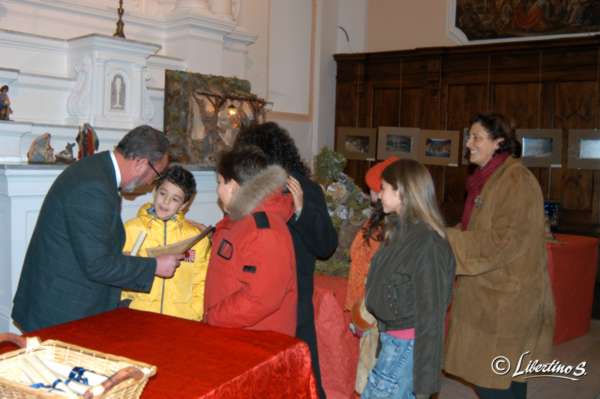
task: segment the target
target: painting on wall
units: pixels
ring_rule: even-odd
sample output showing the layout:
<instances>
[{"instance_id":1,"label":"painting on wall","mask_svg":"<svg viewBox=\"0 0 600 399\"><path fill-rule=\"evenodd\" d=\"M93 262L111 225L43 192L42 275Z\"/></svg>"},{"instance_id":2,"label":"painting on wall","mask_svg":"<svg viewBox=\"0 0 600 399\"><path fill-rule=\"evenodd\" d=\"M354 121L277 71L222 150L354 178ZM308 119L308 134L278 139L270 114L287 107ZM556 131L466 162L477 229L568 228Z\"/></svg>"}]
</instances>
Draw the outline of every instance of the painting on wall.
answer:
<instances>
[{"instance_id":1,"label":"painting on wall","mask_svg":"<svg viewBox=\"0 0 600 399\"><path fill-rule=\"evenodd\" d=\"M568 168L583 169L600 169L600 131L596 130L580 129L574 129L569 131L568 156Z\"/></svg>"},{"instance_id":2,"label":"painting on wall","mask_svg":"<svg viewBox=\"0 0 600 399\"><path fill-rule=\"evenodd\" d=\"M559 129L518 129L516 132L517 138L522 146L522 153L521 157L523 164L529 167L548 167L553 166L557 167L561 166L562 138L562 131Z\"/></svg>"},{"instance_id":3,"label":"painting on wall","mask_svg":"<svg viewBox=\"0 0 600 399\"><path fill-rule=\"evenodd\" d=\"M421 130L421 138L419 148L418 160L425 164L449 166L457 166L459 154L459 131Z\"/></svg>"},{"instance_id":4,"label":"painting on wall","mask_svg":"<svg viewBox=\"0 0 600 399\"><path fill-rule=\"evenodd\" d=\"M375 160L376 154L377 128L340 127L338 129L336 150L344 155L346 159L357 160Z\"/></svg>"},{"instance_id":5,"label":"painting on wall","mask_svg":"<svg viewBox=\"0 0 600 399\"><path fill-rule=\"evenodd\" d=\"M557 35L596 32L600 30L600 2L596 0L498 0L492 1L470 0L456 0L454 25L463 32L469 40L482 40L537 36L544 35Z\"/></svg>"},{"instance_id":6,"label":"painting on wall","mask_svg":"<svg viewBox=\"0 0 600 399\"><path fill-rule=\"evenodd\" d=\"M417 159L417 151L420 128L402 127L383 127L379 126L378 132L377 159L386 159L392 156L396 156L400 158L411 159Z\"/></svg>"},{"instance_id":7,"label":"painting on wall","mask_svg":"<svg viewBox=\"0 0 600 399\"><path fill-rule=\"evenodd\" d=\"M171 147L169 153L171 160L180 163L214 167L219 152L226 150L231 147L240 129L253 123L261 123L265 121L265 101L251 93L250 82L236 78L168 70L165 76L164 131L168 135Z\"/></svg>"}]
</instances>

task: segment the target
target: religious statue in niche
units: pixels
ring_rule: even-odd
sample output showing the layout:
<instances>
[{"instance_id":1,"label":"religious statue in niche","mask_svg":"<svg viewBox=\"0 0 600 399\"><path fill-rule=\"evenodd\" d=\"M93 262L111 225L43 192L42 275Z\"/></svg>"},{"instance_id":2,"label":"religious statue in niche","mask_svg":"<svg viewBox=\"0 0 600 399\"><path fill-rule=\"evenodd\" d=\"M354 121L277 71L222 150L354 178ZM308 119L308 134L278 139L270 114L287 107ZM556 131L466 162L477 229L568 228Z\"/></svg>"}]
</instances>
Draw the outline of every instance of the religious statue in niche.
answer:
<instances>
[{"instance_id":1,"label":"religious statue in niche","mask_svg":"<svg viewBox=\"0 0 600 399\"><path fill-rule=\"evenodd\" d=\"M164 129L171 143L170 158L176 162L206 166L215 166L217 153L229 148L233 143L240 128L255 122L259 123L265 121L265 101L251 93L249 81L234 78L166 70L165 83L165 104Z\"/></svg>"},{"instance_id":2,"label":"religious statue in niche","mask_svg":"<svg viewBox=\"0 0 600 399\"><path fill-rule=\"evenodd\" d=\"M10 114L13 112L10 106L10 99L8 95L9 88L7 85L3 85L0 89L0 120L10 120Z\"/></svg>"},{"instance_id":3,"label":"religious statue in niche","mask_svg":"<svg viewBox=\"0 0 600 399\"><path fill-rule=\"evenodd\" d=\"M50 144L51 138L51 134L47 132L33 139L27 154L28 163L35 164L48 164L55 163L56 159L54 154L54 150Z\"/></svg>"},{"instance_id":4,"label":"religious statue in niche","mask_svg":"<svg viewBox=\"0 0 600 399\"><path fill-rule=\"evenodd\" d=\"M111 82L111 110L123 110L125 107L126 91L126 87L124 79L121 74L116 74L113 78Z\"/></svg>"},{"instance_id":5,"label":"religious statue in niche","mask_svg":"<svg viewBox=\"0 0 600 399\"><path fill-rule=\"evenodd\" d=\"M77 135L75 139L78 145L78 158L79 160L85 157L93 155L98 148L99 142L97 135L95 131L90 124L84 122L84 125L80 127Z\"/></svg>"}]
</instances>

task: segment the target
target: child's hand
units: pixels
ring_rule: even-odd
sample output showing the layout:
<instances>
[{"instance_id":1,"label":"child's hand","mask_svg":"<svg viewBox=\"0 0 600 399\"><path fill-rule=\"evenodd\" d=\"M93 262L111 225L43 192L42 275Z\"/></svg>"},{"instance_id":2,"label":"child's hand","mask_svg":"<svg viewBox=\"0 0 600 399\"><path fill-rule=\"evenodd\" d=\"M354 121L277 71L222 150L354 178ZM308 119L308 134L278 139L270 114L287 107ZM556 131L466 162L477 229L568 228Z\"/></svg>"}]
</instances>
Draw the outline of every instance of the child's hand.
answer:
<instances>
[{"instance_id":1,"label":"child's hand","mask_svg":"<svg viewBox=\"0 0 600 399\"><path fill-rule=\"evenodd\" d=\"M303 191L300 184L297 179L289 175L287 183L287 186L292 196L294 203L296 213L300 213L303 207Z\"/></svg>"}]
</instances>

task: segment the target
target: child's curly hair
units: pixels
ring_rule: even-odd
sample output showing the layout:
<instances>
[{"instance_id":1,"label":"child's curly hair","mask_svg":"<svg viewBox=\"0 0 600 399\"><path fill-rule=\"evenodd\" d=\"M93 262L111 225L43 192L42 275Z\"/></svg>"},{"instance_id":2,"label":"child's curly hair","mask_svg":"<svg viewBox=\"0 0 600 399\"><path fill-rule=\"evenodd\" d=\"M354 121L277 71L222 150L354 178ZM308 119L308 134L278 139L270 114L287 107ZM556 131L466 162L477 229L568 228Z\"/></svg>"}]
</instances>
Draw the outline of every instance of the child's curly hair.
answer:
<instances>
[{"instance_id":1,"label":"child's curly hair","mask_svg":"<svg viewBox=\"0 0 600 399\"><path fill-rule=\"evenodd\" d=\"M196 182L193 174L186 169L178 165L173 165L163 172L159 178L155 182L155 187L159 188L166 180L177 186L184 192L185 199L184 202L189 201L196 192Z\"/></svg>"}]
</instances>

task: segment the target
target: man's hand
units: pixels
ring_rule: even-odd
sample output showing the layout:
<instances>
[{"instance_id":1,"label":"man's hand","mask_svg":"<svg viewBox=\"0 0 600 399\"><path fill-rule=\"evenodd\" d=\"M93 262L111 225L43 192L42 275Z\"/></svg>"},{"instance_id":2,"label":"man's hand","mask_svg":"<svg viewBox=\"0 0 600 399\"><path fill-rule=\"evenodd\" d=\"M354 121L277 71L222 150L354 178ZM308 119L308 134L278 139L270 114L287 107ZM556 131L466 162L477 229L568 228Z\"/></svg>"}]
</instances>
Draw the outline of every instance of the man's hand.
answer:
<instances>
[{"instance_id":1,"label":"man's hand","mask_svg":"<svg viewBox=\"0 0 600 399\"><path fill-rule=\"evenodd\" d=\"M303 191L300 184L297 179L289 175L287 183L287 186L292 196L295 208L296 213L299 214L303 207Z\"/></svg>"},{"instance_id":2,"label":"man's hand","mask_svg":"<svg viewBox=\"0 0 600 399\"><path fill-rule=\"evenodd\" d=\"M157 276L165 278L169 278L173 276L175 272L181 261L185 258L184 254L179 254L175 255L166 255L158 256L156 259L157 264L155 274Z\"/></svg>"}]
</instances>

